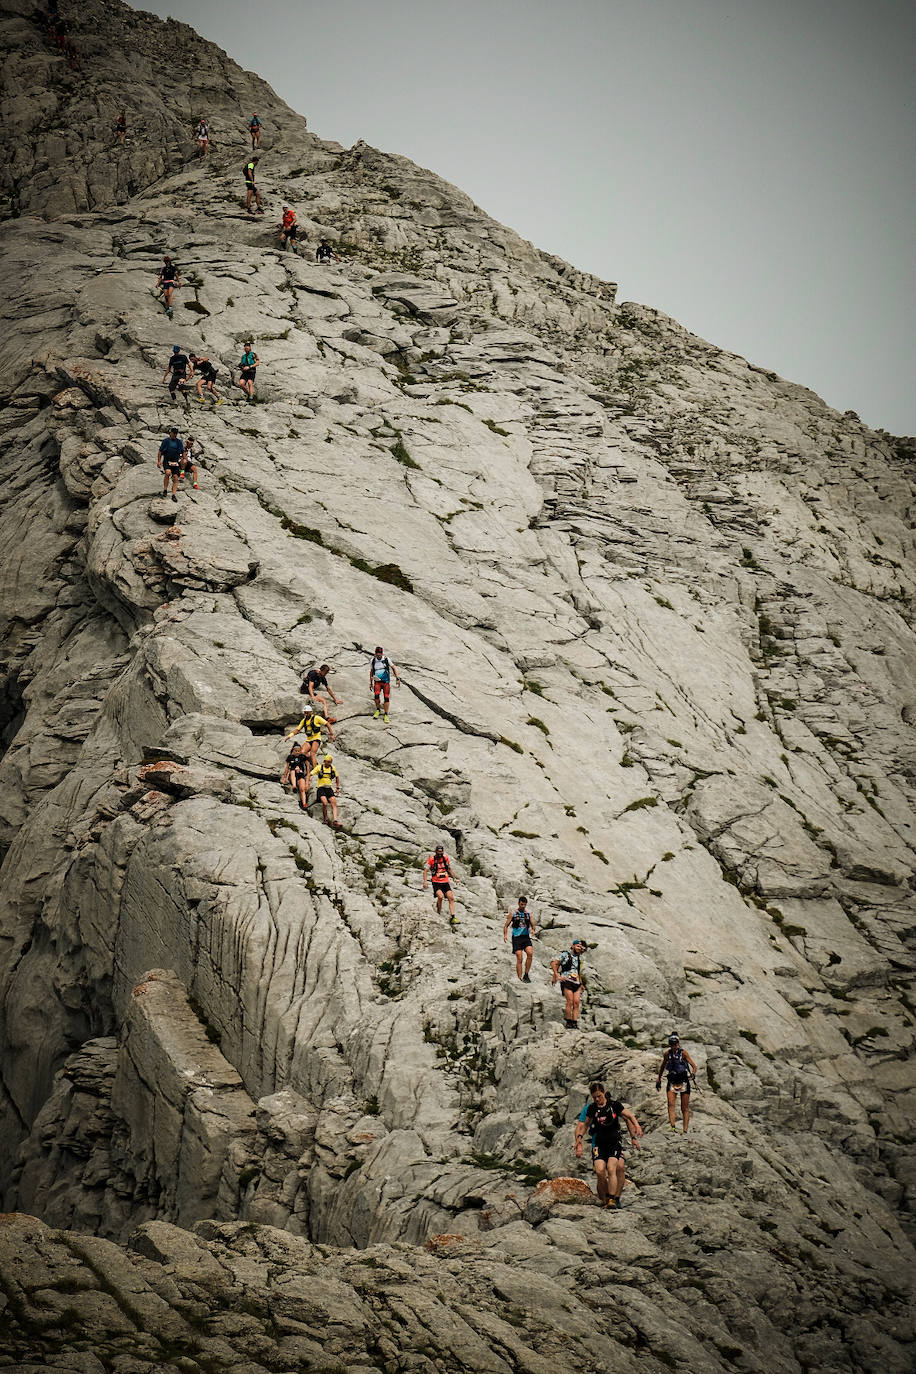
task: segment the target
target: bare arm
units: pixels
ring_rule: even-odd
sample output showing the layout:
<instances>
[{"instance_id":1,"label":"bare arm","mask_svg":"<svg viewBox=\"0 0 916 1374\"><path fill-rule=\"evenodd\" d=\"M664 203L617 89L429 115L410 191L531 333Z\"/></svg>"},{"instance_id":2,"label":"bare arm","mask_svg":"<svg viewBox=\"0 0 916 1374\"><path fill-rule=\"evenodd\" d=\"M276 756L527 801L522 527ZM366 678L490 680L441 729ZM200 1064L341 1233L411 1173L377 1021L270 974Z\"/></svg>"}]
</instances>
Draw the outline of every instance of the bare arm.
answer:
<instances>
[{"instance_id":1,"label":"bare arm","mask_svg":"<svg viewBox=\"0 0 916 1374\"><path fill-rule=\"evenodd\" d=\"M664 1053L662 1061L657 1074L657 1081L656 1086L660 1087L662 1077L668 1060L669 1054L668 1049Z\"/></svg>"},{"instance_id":2,"label":"bare arm","mask_svg":"<svg viewBox=\"0 0 916 1374\"><path fill-rule=\"evenodd\" d=\"M401 680L396 666L392 662L391 669L394 675L397 685L400 686L401 684Z\"/></svg>"},{"instance_id":3,"label":"bare arm","mask_svg":"<svg viewBox=\"0 0 916 1374\"><path fill-rule=\"evenodd\" d=\"M304 724L304 716L303 719L289 732L284 737L285 740L291 738L301 731Z\"/></svg>"},{"instance_id":4,"label":"bare arm","mask_svg":"<svg viewBox=\"0 0 916 1374\"><path fill-rule=\"evenodd\" d=\"M507 942L507 934L512 918L512 913L511 911L507 913L503 929L503 938L504 942Z\"/></svg>"},{"instance_id":5,"label":"bare arm","mask_svg":"<svg viewBox=\"0 0 916 1374\"><path fill-rule=\"evenodd\" d=\"M559 977L559 959L554 959L551 963L551 967L553 975L552 980L552 984L555 985Z\"/></svg>"},{"instance_id":6,"label":"bare arm","mask_svg":"<svg viewBox=\"0 0 916 1374\"><path fill-rule=\"evenodd\" d=\"M636 1118L628 1108L624 1107L621 1115L626 1124L635 1149L640 1149L639 1138L644 1134Z\"/></svg>"},{"instance_id":7,"label":"bare arm","mask_svg":"<svg viewBox=\"0 0 916 1374\"><path fill-rule=\"evenodd\" d=\"M428 863L425 862L423 866L423 887L425 891L428 885L429 868Z\"/></svg>"},{"instance_id":8,"label":"bare arm","mask_svg":"<svg viewBox=\"0 0 916 1374\"><path fill-rule=\"evenodd\" d=\"M288 781L291 769L291 765L287 763L284 769L281 779L281 786L285 786Z\"/></svg>"},{"instance_id":9,"label":"bare arm","mask_svg":"<svg viewBox=\"0 0 916 1374\"><path fill-rule=\"evenodd\" d=\"M697 1065L689 1054L684 1050L684 1058L688 1065L694 1078L696 1077L697 1069Z\"/></svg>"}]
</instances>

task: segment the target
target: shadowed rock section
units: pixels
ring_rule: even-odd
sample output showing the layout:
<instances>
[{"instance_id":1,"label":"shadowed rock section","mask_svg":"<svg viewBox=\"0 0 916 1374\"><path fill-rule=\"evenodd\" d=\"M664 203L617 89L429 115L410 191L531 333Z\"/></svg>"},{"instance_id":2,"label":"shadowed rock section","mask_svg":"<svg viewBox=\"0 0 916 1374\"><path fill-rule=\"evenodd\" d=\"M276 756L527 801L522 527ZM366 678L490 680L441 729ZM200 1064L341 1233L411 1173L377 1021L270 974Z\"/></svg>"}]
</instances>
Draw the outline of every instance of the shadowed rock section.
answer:
<instances>
[{"instance_id":1,"label":"shadowed rock section","mask_svg":"<svg viewBox=\"0 0 916 1374\"><path fill-rule=\"evenodd\" d=\"M913 843L913 446L829 410L814 394L721 351L526 243L430 173L371 148L322 144L264 85L184 28L93 0L66 13L83 66L78 82L60 64L24 5L3 5L7 91L21 135L4 239L0 548L3 699L0 798L0 1191L9 1218L0 1225L1 1363L76 1369L544 1370L567 1358L583 1369L905 1370L910 1364ZM280 788L284 730L301 717L301 669L326 660L334 665L343 833L336 835ZM647 1131L618 1215L594 1207L572 1151L573 1122L596 1075L629 1103ZM159 379L173 342L211 356L222 392L249 336L261 358L257 404L171 406ZM666 1034L675 1026L701 1068L690 1134L671 1135L654 1080ZM200 487L163 504L155 450L173 419L202 442ZM549 961L580 934L590 942L582 1030L566 1031ZM531 985L520 984L500 932L506 907L524 890L540 924ZM420 860L440 841L455 859L460 923L451 930L421 889ZM245 121L255 107L264 121L263 222L240 213ZM366 663L380 641L401 669L389 727L373 719ZM212 159L190 162L187 62L212 123ZM184 272L171 323L150 292L164 251ZM280 254L274 222L281 200L295 205L308 252ZM150 95L149 62L172 44L177 60ZM126 105L132 141L114 148L107 130ZM313 262L320 235L336 243L341 263Z\"/></svg>"}]
</instances>

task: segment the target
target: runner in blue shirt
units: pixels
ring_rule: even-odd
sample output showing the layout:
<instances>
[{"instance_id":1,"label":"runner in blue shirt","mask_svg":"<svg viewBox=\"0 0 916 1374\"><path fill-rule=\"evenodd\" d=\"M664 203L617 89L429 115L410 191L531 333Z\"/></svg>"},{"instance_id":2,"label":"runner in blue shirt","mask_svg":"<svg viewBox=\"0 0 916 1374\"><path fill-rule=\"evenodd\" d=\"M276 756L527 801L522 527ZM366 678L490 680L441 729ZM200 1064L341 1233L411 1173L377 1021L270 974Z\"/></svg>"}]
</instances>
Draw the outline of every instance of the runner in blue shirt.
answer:
<instances>
[{"instance_id":1,"label":"runner in blue shirt","mask_svg":"<svg viewBox=\"0 0 916 1374\"><path fill-rule=\"evenodd\" d=\"M515 956L517 976L520 980L529 983L533 955L532 936L536 936L536 929L532 915L527 909L527 898L521 895L517 900L517 908L507 912L503 930L503 938L506 943L510 926L512 930L512 949Z\"/></svg>"}]
</instances>

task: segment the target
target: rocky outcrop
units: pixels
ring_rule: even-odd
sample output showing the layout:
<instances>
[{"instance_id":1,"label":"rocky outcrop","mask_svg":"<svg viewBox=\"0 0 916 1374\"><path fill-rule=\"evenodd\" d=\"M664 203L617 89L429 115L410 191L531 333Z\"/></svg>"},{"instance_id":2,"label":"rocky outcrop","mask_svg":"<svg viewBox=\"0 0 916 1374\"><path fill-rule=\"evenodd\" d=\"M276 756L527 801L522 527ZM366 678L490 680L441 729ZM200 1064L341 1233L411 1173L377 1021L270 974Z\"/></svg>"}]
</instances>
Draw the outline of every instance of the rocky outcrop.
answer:
<instances>
[{"instance_id":1,"label":"rocky outcrop","mask_svg":"<svg viewBox=\"0 0 916 1374\"><path fill-rule=\"evenodd\" d=\"M10 1358L52 1366L64 1333L86 1368L292 1367L540 1369L563 1350L594 1370L648 1361L699 1369L903 1369L908 1363L905 1226L912 1202L913 627L912 447L828 409L813 394L722 352L517 238L432 174L370 148L321 144L270 92L188 31L94 0L71 17L85 67L82 92L102 98L91 40L104 20L119 106L131 101L132 36L177 47L203 73L213 125L239 153L252 92L265 123L266 222L240 214L238 167L218 141L206 165L181 150L142 185L85 198L69 153L53 153L67 201L47 199L36 150L15 191L22 214L3 225L7 270L0 425L4 727L0 780L0 1181L5 1207L42 1218L7 1220L1 1269ZM300 718L302 668L332 662L343 831L335 834L280 787L284 731ZM596 1074L629 1102L647 1131L618 1216L580 1198L590 1174L572 1155L572 1123ZM701 1067L690 1135L671 1135L653 1083L663 1041L674 1023ZM173 341L212 357L227 403L175 409L159 380ZM155 450L174 418L201 441L200 486L163 503ZM581 1031L566 1030L549 960L579 934L592 946ZM501 936L505 907L524 889L540 923L531 985L519 983ZM455 858L459 922L451 927L421 890L420 862L437 841ZM272 215L280 197L297 207L308 249L327 234L342 258L328 267L278 249ZM400 667L390 726L374 718L365 667L379 641ZM22 90L42 37L20 6L4 8ZM185 272L171 322L149 292L163 251ZM256 405L226 383L249 336L261 358ZM137 154L161 145L137 118Z\"/></svg>"}]
</instances>

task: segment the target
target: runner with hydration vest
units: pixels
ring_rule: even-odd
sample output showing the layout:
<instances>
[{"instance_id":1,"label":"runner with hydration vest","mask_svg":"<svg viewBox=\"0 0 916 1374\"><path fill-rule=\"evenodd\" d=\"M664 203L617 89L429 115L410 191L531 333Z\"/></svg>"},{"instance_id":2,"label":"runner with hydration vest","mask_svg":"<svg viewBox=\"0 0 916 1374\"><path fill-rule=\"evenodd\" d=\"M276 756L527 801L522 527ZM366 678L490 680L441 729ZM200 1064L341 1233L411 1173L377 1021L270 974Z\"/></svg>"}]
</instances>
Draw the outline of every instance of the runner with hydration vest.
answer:
<instances>
[{"instance_id":1,"label":"runner with hydration vest","mask_svg":"<svg viewBox=\"0 0 916 1374\"><path fill-rule=\"evenodd\" d=\"M336 829L341 828L338 816L338 800L340 785L340 778L333 762L333 756L326 752L322 762L314 771L317 798L321 801L323 821ZM329 807L332 815L329 820Z\"/></svg>"},{"instance_id":2,"label":"runner with hydration vest","mask_svg":"<svg viewBox=\"0 0 916 1374\"><path fill-rule=\"evenodd\" d=\"M435 847L435 852L427 857L423 872L423 890L427 890L430 879L435 897L437 914L441 915L443 898L447 898L450 912L450 921L456 921L454 896L452 890L452 884L458 886L451 868L450 858L444 851L444 847L440 844Z\"/></svg>"},{"instance_id":3,"label":"runner with hydration vest","mask_svg":"<svg viewBox=\"0 0 916 1374\"><path fill-rule=\"evenodd\" d=\"M512 931L512 949L515 957L517 977L522 981L530 983L530 971L533 957L532 936L536 935L536 929L533 918L527 909L527 898L521 895L517 900L517 910L507 912L503 930L503 938L506 943L510 924Z\"/></svg>"},{"instance_id":4,"label":"runner with hydration vest","mask_svg":"<svg viewBox=\"0 0 916 1374\"><path fill-rule=\"evenodd\" d=\"M577 1029L584 979L581 966L583 953L588 949L586 940L578 939L572 943L570 949L562 952L551 964L553 974L552 986L559 981L565 1000L565 1020L567 1029Z\"/></svg>"},{"instance_id":5,"label":"runner with hydration vest","mask_svg":"<svg viewBox=\"0 0 916 1374\"><path fill-rule=\"evenodd\" d=\"M309 756L302 751L301 747L298 743L294 743L287 758L281 781L281 786L285 786L289 781L298 795L300 808L304 811L307 809L309 784L311 772L311 766Z\"/></svg>"},{"instance_id":6,"label":"runner with hydration vest","mask_svg":"<svg viewBox=\"0 0 916 1374\"><path fill-rule=\"evenodd\" d=\"M174 344L162 380L163 385L167 382L170 396L174 402L177 398L176 394L179 390L183 397L187 383L193 375L193 365L182 351L179 345ZM188 372L190 366L190 377Z\"/></svg>"},{"instance_id":7,"label":"runner with hydration vest","mask_svg":"<svg viewBox=\"0 0 916 1374\"><path fill-rule=\"evenodd\" d=\"M168 436L160 444L157 455L157 467L163 471L163 484L162 493L164 497L167 493L170 481L172 485L172 501L177 502L177 489L185 450L176 427L170 427Z\"/></svg>"},{"instance_id":8,"label":"runner with hydration vest","mask_svg":"<svg viewBox=\"0 0 916 1374\"><path fill-rule=\"evenodd\" d=\"M285 250L289 244L295 254L297 252L296 241L298 230L297 218L295 212L288 206L283 207L280 235L281 249Z\"/></svg>"},{"instance_id":9,"label":"runner with hydration vest","mask_svg":"<svg viewBox=\"0 0 916 1374\"><path fill-rule=\"evenodd\" d=\"M255 200L258 214L264 214L260 194L255 182L255 171L260 159L257 157L253 157L246 162L243 173L246 189L246 210L248 214L253 214L252 207L252 196Z\"/></svg>"},{"instance_id":10,"label":"runner with hydration vest","mask_svg":"<svg viewBox=\"0 0 916 1374\"><path fill-rule=\"evenodd\" d=\"M391 684L392 673L399 688L401 681L396 667L385 654L382 646L376 646L374 655L370 662L369 673L369 684L374 697L375 705L374 718L378 718L382 708L382 696L384 699L384 722L389 723Z\"/></svg>"},{"instance_id":11,"label":"runner with hydration vest","mask_svg":"<svg viewBox=\"0 0 916 1374\"><path fill-rule=\"evenodd\" d=\"M626 1124L634 1148L639 1149L639 1138L643 1133L638 1121L622 1101L609 1099L601 1082L593 1082L588 1089L593 1100L584 1106L575 1124L575 1151L577 1158L581 1158L584 1148L584 1135L589 1133L593 1165L596 1176L598 1197L607 1209L619 1209L620 1197L625 1184L625 1168L620 1124Z\"/></svg>"},{"instance_id":12,"label":"runner with hydration vest","mask_svg":"<svg viewBox=\"0 0 916 1374\"><path fill-rule=\"evenodd\" d=\"M259 147L261 134L261 122L257 113L253 113L248 125L248 127L251 137L251 145L253 150Z\"/></svg>"},{"instance_id":13,"label":"runner with hydration vest","mask_svg":"<svg viewBox=\"0 0 916 1374\"><path fill-rule=\"evenodd\" d=\"M318 714L310 702L305 708L303 718L284 738L290 739L301 731L305 732L306 742L305 752L313 768L317 761L317 757L323 729L327 729L329 739L333 742L334 736L332 727L333 721Z\"/></svg>"},{"instance_id":14,"label":"runner with hydration vest","mask_svg":"<svg viewBox=\"0 0 916 1374\"><path fill-rule=\"evenodd\" d=\"M656 1091L660 1090L663 1074L667 1074L666 1092L669 1127L672 1132L676 1131L676 1102L680 1098L683 1133L687 1133L689 1124L690 1112L691 1079L695 1084L697 1067L690 1055L680 1046L679 1037L675 1032L668 1036L668 1047L665 1051L657 1074Z\"/></svg>"},{"instance_id":15,"label":"runner with hydration vest","mask_svg":"<svg viewBox=\"0 0 916 1374\"><path fill-rule=\"evenodd\" d=\"M160 293L167 316L172 319L173 311L173 291L181 285L178 269L169 256L165 256L157 277L157 289Z\"/></svg>"},{"instance_id":16,"label":"runner with hydration vest","mask_svg":"<svg viewBox=\"0 0 916 1374\"><path fill-rule=\"evenodd\" d=\"M251 340L245 342L244 349L239 365L240 369L240 378L236 384L248 397L249 402L254 402L254 388L259 360L258 356L253 350L253 345Z\"/></svg>"}]
</instances>

